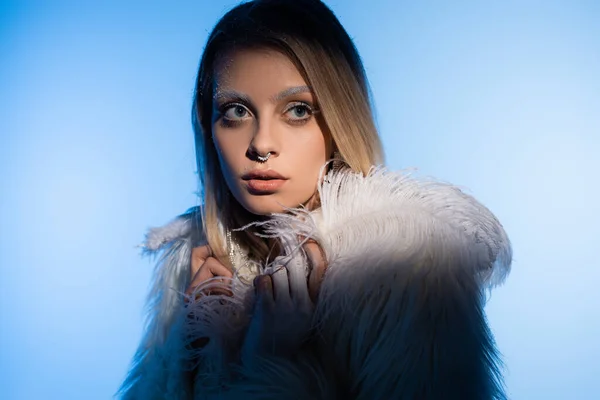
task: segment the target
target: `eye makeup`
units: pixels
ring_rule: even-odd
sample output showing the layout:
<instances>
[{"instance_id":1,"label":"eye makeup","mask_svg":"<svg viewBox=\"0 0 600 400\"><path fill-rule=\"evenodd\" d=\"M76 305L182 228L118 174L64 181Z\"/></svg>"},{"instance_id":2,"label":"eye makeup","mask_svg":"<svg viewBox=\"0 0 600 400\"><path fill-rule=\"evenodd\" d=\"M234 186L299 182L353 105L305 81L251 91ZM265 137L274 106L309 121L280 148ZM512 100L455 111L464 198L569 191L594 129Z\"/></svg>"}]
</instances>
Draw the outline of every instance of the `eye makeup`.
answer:
<instances>
[{"instance_id":1,"label":"eye makeup","mask_svg":"<svg viewBox=\"0 0 600 400\"><path fill-rule=\"evenodd\" d=\"M228 101L238 100L248 104L253 104L249 96L243 93L239 92L235 90L217 90L214 95L213 99L217 104L222 103ZM269 99L271 103L275 104L284 99L288 97L302 93L308 93L312 94L312 90L307 86L295 86L283 90L275 95L270 97Z\"/></svg>"},{"instance_id":2,"label":"eye makeup","mask_svg":"<svg viewBox=\"0 0 600 400\"><path fill-rule=\"evenodd\" d=\"M288 105L284 111L284 114L287 115L291 112L299 109L304 110L305 116L295 118L287 117L285 118L286 122L292 125L303 125L313 118L312 117L316 111L309 103L300 101L296 101L288 104Z\"/></svg>"},{"instance_id":3,"label":"eye makeup","mask_svg":"<svg viewBox=\"0 0 600 400\"><path fill-rule=\"evenodd\" d=\"M227 90L225 91L217 91L213 97L213 103L216 103L218 107L225 103L234 101L238 101L242 103L248 104L252 104L250 97L243 93L233 90Z\"/></svg>"},{"instance_id":4,"label":"eye makeup","mask_svg":"<svg viewBox=\"0 0 600 400\"><path fill-rule=\"evenodd\" d=\"M232 89L221 90L217 90L213 97L213 124L219 119L222 127L234 127L243 123L246 118L232 119L225 116L228 111L234 107L242 107L246 109L248 113L258 118L258 114L254 106L250 97L246 94ZM302 100L298 98L287 103L282 110L284 120L291 125L302 125L308 122L312 118L315 113L320 112L317 108L312 106L312 100ZM311 87L305 86L294 86L283 90L268 98L271 103L276 104L290 97L305 93L312 95ZM296 108L301 108L305 110L307 115L306 117L293 118L287 116Z\"/></svg>"},{"instance_id":5,"label":"eye makeup","mask_svg":"<svg viewBox=\"0 0 600 400\"><path fill-rule=\"evenodd\" d=\"M251 114L245 105L238 102L231 102L223 105L219 109L217 117L220 121L221 126L228 128L238 126L243 123L245 119L247 119L246 115L242 117L236 118L229 118L225 115L231 110L234 110L239 107L248 114Z\"/></svg>"},{"instance_id":6,"label":"eye makeup","mask_svg":"<svg viewBox=\"0 0 600 400\"><path fill-rule=\"evenodd\" d=\"M285 89L274 96L270 97L270 101L273 103L276 103L290 96L302 93L312 93L311 89L307 86L295 86L297 87L292 87Z\"/></svg>"},{"instance_id":7,"label":"eye makeup","mask_svg":"<svg viewBox=\"0 0 600 400\"><path fill-rule=\"evenodd\" d=\"M220 92L213 97L213 113L212 122L214 123L220 119L223 127L231 127L236 126L243 122L243 120L238 120L228 119L224 117L225 113L230 109L234 107L242 107L246 109L248 113L256 115L256 111L252 105L250 98L246 95L242 93L230 90L226 91Z\"/></svg>"}]
</instances>

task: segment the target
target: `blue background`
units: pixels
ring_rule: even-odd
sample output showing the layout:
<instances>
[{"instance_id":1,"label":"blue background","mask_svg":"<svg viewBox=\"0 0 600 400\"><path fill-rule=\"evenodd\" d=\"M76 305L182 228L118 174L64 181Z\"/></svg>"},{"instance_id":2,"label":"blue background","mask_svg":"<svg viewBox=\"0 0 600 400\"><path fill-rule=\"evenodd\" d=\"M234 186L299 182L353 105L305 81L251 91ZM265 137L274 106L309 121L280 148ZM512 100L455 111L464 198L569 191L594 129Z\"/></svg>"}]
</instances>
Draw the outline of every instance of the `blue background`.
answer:
<instances>
[{"instance_id":1,"label":"blue background","mask_svg":"<svg viewBox=\"0 0 600 400\"><path fill-rule=\"evenodd\" d=\"M148 227L161 224L198 202L190 114L193 81L207 34L219 17L237 2L208 0L168 2L0 2L0 397L4 399L109 399L120 384L142 332L142 310L152 268L151 260L140 259L137 245ZM506 284L494 292L486 311L507 365L506 379L511 399L596 399L600 360L599 230L600 114L600 2L590 1L334 1L327 1L356 42L370 77L388 164L395 169L410 167L465 187L500 218L514 243L514 269Z\"/></svg>"}]
</instances>

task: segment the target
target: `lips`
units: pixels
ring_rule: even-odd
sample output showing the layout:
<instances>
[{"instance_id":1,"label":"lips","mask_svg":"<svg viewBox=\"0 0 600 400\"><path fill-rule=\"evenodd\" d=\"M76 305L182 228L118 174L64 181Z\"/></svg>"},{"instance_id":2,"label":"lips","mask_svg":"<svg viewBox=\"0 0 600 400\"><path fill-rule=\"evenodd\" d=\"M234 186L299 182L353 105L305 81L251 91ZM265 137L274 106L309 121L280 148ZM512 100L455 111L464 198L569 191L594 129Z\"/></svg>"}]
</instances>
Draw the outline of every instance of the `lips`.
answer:
<instances>
[{"instance_id":1,"label":"lips","mask_svg":"<svg viewBox=\"0 0 600 400\"><path fill-rule=\"evenodd\" d=\"M243 180L251 180L255 179L266 180L272 180L277 179L286 180L286 178L277 172L273 170L253 170L241 176Z\"/></svg>"},{"instance_id":2,"label":"lips","mask_svg":"<svg viewBox=\"0 0 600 400\"><path fill-rule=\"evenodd\" d=\"M242 176L242 180L245 181L248 191L252 194L260 195L271 194L275 192L284 185L287 180L285 177L273 170L255 170L247 173Z\"/></svg>"}]
</instances>

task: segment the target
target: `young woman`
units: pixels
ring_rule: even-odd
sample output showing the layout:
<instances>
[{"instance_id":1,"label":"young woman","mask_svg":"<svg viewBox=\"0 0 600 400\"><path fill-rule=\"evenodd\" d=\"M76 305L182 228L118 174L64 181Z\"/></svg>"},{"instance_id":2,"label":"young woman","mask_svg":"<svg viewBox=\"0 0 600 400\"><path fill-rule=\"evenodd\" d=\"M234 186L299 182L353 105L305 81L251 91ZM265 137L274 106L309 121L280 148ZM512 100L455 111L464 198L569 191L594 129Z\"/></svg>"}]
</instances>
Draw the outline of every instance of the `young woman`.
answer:
<instances>
[{"instance_id":1,"label":"young woman","mask_svg":"<svg viewBox=\"0 0 600 400\"><path fill-rule=\"evenodd\" d=\"M510 269L511 245L500 223L483 205L451 185L414 178L382 168L382 151L373 119L366 76L355 46L332 12L318 0L256 0L234 7L215 26L204 50L198 74L193 109L198 164L203 190L203 206L190 209L166 226L150 230L145 245L148 252L162 254L150 296L148 328L120 394L126 399L192 399L217 398L292 399L504 399L499 359L483 310L486 289L501 283Z\"/></svg>"}]
</instances>

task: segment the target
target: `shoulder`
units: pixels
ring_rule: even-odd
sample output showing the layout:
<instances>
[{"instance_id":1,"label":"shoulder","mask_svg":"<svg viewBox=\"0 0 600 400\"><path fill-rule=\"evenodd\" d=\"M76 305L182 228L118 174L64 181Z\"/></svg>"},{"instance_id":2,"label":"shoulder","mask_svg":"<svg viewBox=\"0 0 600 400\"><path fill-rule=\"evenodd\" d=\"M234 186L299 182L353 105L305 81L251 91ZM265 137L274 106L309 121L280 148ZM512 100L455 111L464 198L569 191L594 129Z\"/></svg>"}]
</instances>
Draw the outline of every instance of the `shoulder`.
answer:
<instances>
[{"instance_id":1,"label":"shoulder","mask_svg":"<svg viewBox=\"0 0 600 400\"><path fill-rule=\"evenodd\" d=\"M177 216L167 223L161 226L153 227L149 228L145 235L145 239L141 246L145 252L152 253L162 250L168 245L178 241L191 241L194 246L200 245L205 242L205 238L202 221L202 210L201 206L193 206L183 213Z\"/></svg>"},{"instance_id":2,"label":"shoulder","mask_svg":"<svg viewBox=\"0 0 600 400\"><path fill-rule=\"evenodd\" d=\"M411 243L413 247L434 254L442 252L444 256L452 248L459 252L477 253L486 272L485 280L491 287L503 282L509 272L512 258L512 247L503 226L492 212L475 198L455 185L431 178L417 177L415 171L392 171L382 167L373 167L367 175L346 170L328 174L319 188L321 199L320 231L326 236L335 239L345 237L344 241L351 248L366 247L382 249L388 245L395 249L401 244ZM349 241L348 237L357 239Z\"/></svg>"}]
</instances>

